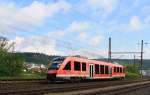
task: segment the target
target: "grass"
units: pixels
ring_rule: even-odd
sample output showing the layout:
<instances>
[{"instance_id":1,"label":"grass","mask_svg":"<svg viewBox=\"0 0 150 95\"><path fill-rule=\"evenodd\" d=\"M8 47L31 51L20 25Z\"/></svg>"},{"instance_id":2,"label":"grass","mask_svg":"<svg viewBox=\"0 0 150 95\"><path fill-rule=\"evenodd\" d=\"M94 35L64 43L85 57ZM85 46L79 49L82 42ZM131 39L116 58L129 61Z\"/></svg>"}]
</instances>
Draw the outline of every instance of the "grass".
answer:
<instances>
[{"instance_id":1,"label":"grass","mask_svg":"<svg viewBox=\"0 0 150 95\"><path fill-rule=\"evenodd\" d=\"M4 77L0 77L0 80L5 80L18 79L46 79L46 73L33 73L29 72L25 72L23 73L19 76L11 77L7 76L9 77L6 76Z\"/></svg>"}]
</instances>

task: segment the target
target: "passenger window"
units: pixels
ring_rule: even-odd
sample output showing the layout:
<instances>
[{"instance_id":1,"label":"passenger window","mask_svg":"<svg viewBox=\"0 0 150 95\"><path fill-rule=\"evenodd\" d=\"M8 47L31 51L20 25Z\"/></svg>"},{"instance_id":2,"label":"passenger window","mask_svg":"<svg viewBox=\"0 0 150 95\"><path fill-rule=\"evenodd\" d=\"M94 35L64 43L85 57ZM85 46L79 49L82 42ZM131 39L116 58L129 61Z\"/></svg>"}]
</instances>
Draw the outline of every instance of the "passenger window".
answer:
<instances>
[{"instance_id":1,"label":"passenger window","mask_svg":"<svg viewBox=\"0 0 150 95\"><path fill-rule=\"evenodd\" d=\"M105 66L105 74L109 74L109 70L108 66Z\"/></svg>"},{"instance_id":2,"label":"passenger window","mask_svg":"<svg viewBox=\"0 0 150 95\"><path fill-rule=\"evenodd\" d=\"M116 74L117 70L117 67L114 67L114 71Z\"/></svg>"},{"instance_id":3,"label":"passenger window","mask_svg":"<svg viewBox=\"0 0 150 95\"><path fill-rule=\"evenodd\" d=\"M86 71L86 63L84 61L82 64L82 71Z\"/></svg>"},{"instance_id":4,"label":"passenger window","mask_svg":"<svg viewBox=\"0 0 150 95\"><path fill-rule=\"evenodd\" d=\"M122 73L122 68L120 66L120 73Z\"/></svg>"},{"instance_id":5,"label":"passenger window","mask_svg":"<svg viewBox=\"0 0 150 95\"><path fill-rule=\"evenodd\" d=\"M117 67L117 73L119 73L119 67Z\"/></svg>"},{"instance_id":6,"label":"passenger window","mask_svg":"<svg viewBox=\"0 0 150 95\"><path fill-rule=\"evenodd\" d=\"M95 74L99 74L99 65L97 64L95 64Z\"/></svg>"},{"instance_id":7,"label":"passenger window","mask_svg":"<svg viewBox=\"0 0 150 95\"><path fill-rule=\"evenodd\" d=\"M64 70L71 70L71 61L69 61L64 68Z\"/></svg>"},{"instance_id":8,"label":"passenger window","mask_svg":"<svg viewBox=\"0 0 150 95\"><path fill-rule=\"evenodd\" d=\"M81 70L80 63L80 62L75 61L74 64L74 70L79 71Z\"/></svg>"},{"instance_id":9,"label":"passenger window","mask_svg":"<svg viewBox=\"0 0 150 95\"><path fill-rule=\"evenodd\" d=\"M104 74L104 65L100 65L100 73L103 74Z\"/></svg>"}]
</instances>

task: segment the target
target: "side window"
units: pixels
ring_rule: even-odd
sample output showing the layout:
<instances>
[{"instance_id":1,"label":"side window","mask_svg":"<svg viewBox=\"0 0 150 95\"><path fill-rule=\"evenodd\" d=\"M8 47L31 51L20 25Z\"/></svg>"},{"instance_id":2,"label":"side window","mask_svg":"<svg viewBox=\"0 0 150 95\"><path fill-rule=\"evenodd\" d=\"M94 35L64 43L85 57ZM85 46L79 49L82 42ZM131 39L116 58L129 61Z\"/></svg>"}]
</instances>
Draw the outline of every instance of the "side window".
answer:
<instances>
[{"instance_id":1,"label":"side window","mask_svg":"<svg viewBox=\"0 0 150 95\"><path fill-rule=\"evenodd\" d=\"M86 71L86 63L84 61L82 64L82 71Z\"/></svg>"},{"instance_id":2,"label":"side window","mask_svg":"<svg viewBox=\"0 0 150 95\"><path fill-rule=\"evenodd\" d=\"M120 73L122 73L122 67L120 67Z\"/></svg>"},{"instance_id":3,"label":"side window","mask_svg":"<svg viewBox=\"0 0 150 95\"><path fill-rule=\"evenodd\" d=\"M119 67L117 67L117 73L119 73Z\"/></svg>"},{"instance_id":4,"label":"side window","mask_svg":"<svg viewBox=\"0 0 150 95\"><path fill-rule=\"evenodd\" d=\"M80 62L75 61L74 64L74 70L79 71L81 70Z\"/></svg>"},{"instance_id":5,"label":"side window","mask_svg":"<svg viewBox=\"0 0 150 95\"><path fill-rule=\"evenodd\" d=\"M99 74L99 65L97 64L95 64L95 74Z\"/></svg>"},{"instance_id":6,"label":"side window","mask_svg":"<svg viewBox=\"0 0 150 95\"><path fill-rule=\"evenodd\" d=\"M65 65L64 70L71 70L71 61L70 61Z\"/></svg>"},{"instance_id":7,"label":"side window","mask_svg":"<svg viewBox=\"0 0 150 95\"><path fill-rule=\"evenodd\" d=\"M104 74L104 65L100 65L100 73L103 74Z\"/></svg>"},{"instance_id":8,"label":"side window","mask_svg":"<svg viewBox=\"0 0 150 95\"><path fill-rule=\"evenodd\" d=\"M108 66L105 66L105 74L109 74L109 70Z\"/></svg>"},{"instance_id":9,"label":"side window","mask_svg":"<svg viewBox=\"0 0 150 95\"><path fill-rule=\"evenodd\" d=\"M114 71L116 74L116 67L114 67Z\"/></svg>"}]
</instances>

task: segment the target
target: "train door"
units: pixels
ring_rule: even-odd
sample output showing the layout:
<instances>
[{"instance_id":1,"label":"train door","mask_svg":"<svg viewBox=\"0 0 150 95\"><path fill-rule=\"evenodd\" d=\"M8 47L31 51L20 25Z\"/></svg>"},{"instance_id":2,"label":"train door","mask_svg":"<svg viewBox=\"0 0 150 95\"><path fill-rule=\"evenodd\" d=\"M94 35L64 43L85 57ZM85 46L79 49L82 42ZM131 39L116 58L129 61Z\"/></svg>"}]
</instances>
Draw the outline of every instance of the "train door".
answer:
<instances>
[{"instance_id":1,"label":"train door","mask_svg":"<svg viewBox=\"0 0 150 95\"><path fill-rule=\"evenodd\" d=\"M90 64L90 69L89 67L90 73L90 77L93 77L94 71L94 65L92 64Z\"/></svg>"},{"instance_id":2,"label":"train door","mask_svg":"<svg viewBox=\"0 0 150 95\"><path fill-rule=\"evenodd\" d=\"M110 65L110 69L109 72L111 78L112 76L112 67Z\"/></svg>"}]
</instances>

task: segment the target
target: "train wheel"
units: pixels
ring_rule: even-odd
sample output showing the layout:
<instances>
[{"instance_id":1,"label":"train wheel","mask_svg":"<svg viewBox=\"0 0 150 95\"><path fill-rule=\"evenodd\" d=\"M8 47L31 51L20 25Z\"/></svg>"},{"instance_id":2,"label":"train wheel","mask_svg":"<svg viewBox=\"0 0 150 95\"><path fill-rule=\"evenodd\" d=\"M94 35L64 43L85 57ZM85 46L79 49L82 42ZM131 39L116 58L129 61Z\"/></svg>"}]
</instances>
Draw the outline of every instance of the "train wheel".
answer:
<instances>
[{"instance_id":1,"label":"train wheel","mask_svg":"<svg viewBox=\"0 0 150 95\"><path fill-rule=\"evenodd\" d=\"M81 80L81 78L79 77L71 77L70 80L72 82L80 82Z\"/></svg>"},{"instance_id":2,"label":"train wheel","mask_svg":"<svg viewBox=\"0 0 150 95\"><path fill-rule=\"evenodd\" d=\"M120 80L124 80L124 77L121 77Z\"/></svg>"}]
</instances>

